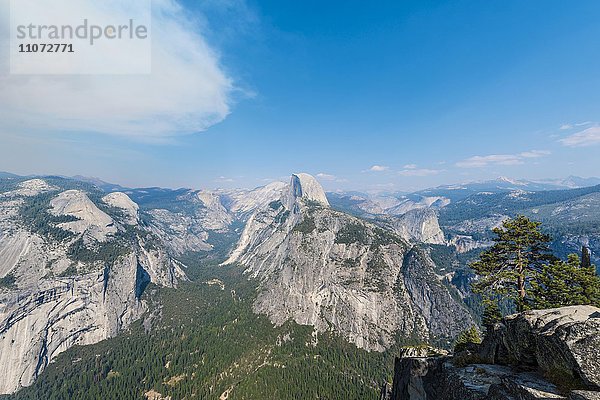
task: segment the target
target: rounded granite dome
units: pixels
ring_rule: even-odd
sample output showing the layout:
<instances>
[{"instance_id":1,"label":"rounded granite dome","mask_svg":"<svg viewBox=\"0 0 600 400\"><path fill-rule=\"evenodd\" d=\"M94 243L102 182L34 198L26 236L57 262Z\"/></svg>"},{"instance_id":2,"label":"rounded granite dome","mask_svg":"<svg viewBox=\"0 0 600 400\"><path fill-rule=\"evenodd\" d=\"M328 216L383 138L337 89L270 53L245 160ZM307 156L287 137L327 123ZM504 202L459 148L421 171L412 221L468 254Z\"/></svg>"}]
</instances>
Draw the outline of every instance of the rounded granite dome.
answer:
<instances>
[{"instance_id":1,"label":"rounded granite dome","mask_svg":"<svg viewBox=\"0 0 600 400\"><path fill-rule=\"evenodd\" d=\"M312 175L304 173L298 173L296 174L292 174L290 183L289 194L290 200L294 201L299 198L306 200L314 201L329 207L329 203L322 187Z\"/></svg>"}]
</instances>

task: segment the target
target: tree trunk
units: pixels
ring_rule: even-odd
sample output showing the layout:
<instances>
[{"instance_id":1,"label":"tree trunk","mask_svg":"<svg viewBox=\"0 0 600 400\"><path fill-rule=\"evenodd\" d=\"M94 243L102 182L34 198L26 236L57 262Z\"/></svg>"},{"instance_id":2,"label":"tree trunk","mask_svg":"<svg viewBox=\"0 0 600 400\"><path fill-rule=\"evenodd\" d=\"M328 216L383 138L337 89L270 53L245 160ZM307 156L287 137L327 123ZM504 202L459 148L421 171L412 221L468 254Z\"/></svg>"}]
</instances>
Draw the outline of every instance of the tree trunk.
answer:
<instances>
[{"instance_id":1,"label":"tree trunk","mask_svg":"<svg viewBox=\"0 0 600 400\"><path fill-rule=\"evenodd\" d=\"M524 277L522 273L520 273L518 277L518 282L519 300L517 305L518 307L518 311L520 312L524 311L524 306L526 293L525 288L525 281Z\"/></svg>"}]
</instances>

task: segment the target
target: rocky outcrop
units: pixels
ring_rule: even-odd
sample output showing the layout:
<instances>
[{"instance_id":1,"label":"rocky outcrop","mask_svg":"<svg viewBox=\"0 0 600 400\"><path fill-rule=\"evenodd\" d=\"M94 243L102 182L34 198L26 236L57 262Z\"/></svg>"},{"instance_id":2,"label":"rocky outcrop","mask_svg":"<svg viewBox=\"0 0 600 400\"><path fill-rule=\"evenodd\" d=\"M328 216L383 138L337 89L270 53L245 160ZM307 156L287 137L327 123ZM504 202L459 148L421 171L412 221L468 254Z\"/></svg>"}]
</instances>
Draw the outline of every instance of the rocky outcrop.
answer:
<instances>
[{"instance_id":1,"label":"rocky outcrop","mask_svg":"<svg viewBox=\"0 0 600 400\"><path fill-rule=\"evenodd\" d=\"M260 290L254 305L255 312L267 314L274 324L281 324L290 319L302 324L314 326L318 332L333 329L359 347L374 350L383 350L394 343L396 335L417 338L424 341L452 337L472 323L471 316L434 273L433 263L428 256L393 233L362 220L329 208L323 193L313 177L307 178L305 174L293 175L287 193L278 201L274 201L256 212L249 220L235 249L225 263L239 263L244 267L247 274L260 282ZM309 190L303 187L307 181Z\"/></svg>"},{"instance_id":2,"label":"rocky outcrop","mask_svg":"<svg viewBox=\"0 0 600 400\"><path fill-rule=\"evenodd\" d=\"M585 390L575 390L570 393L569 400L600 400L600 392L589 391Z\"/></svg>"},{"instance_id":3,"label":"rocky outcrop","mask_svg":"<svg viewBox=\"0 0 600 400\"><path fill-rule=\"evenodd\" d=\"M396 360L394 381L391 396L391 400L501 400L568 399L561 394L556 386L544 380L541 375L531 372L519 372L505 366L482 364L475 364L463 367L454 365L449 357L436 357L432 358L404 358Z\"/></svg>"},{"instance_id":4,"label":"rocky outcrop","mask_svg":"<svg viewBox=\"0 0 600 400\"><path fill-rule=\"evenodd\" d=\"M600 309L590 306L573 306L555 309L531 311L507 317L500 323L495 325L491 333L487 335L482 346L481 356L487 362L510 365L519 365L538 368L547 376L557 378L561 377L572 382L577 382L588 387L600 390Z\"/></svg>"},{"instance_id":5,"label":"rocky outcrop","mask_svg":"<svg viewBox=\"0 0 600 400\"><path fill-rule=\"evenodd\" d=\"M11 192L11 196L23 196L28 197L37 195L41 193L47 192L51 190L56 190L57 188L49 184L45 181L37 178L24 181L19 184L18 185L17 189Z\"/></svg>"},{"instance_id":6,"label":"rocky outcrop","mask_svg":"<svg viewBox=\"0 0 600 400\"><path fill-rule=\"evenodd\" d=\"M150 217L148 227L152 233L161 239L162 243L167 247L172 254L177 255L185 254L187 252L208 251L213 248L208 242L209 234L208 230L203 227L195 216L177 213L164 209L154 209L147 212Z\"/></svg>"},{"instance_id":7,"label":"rocky outcrop","mask_svg":"<svg viewBox=\"0 0 600 400\"><path fill-rule=\"evenodd\" d=\"M582 247L586 247L591 252L590 256L590 260L592 264L597 266L597 269L600 274L600 236L596 233L589 233L587 234L566 234L556 238L552 244L555 248L564 249L563 252L568 254L572 253L577 254Z\"/></svg>"},{"instance_id":8,"label":"rocky outcrop","mask_svg":"<svg viewBox=\"0 0 600 400\"><path fill-rule=\"evenodd\" d=\"M407 210L401 214L389 214L377 204L364 195L337 193L328 193L333 208L370 221L385 229L391 230L410 243L447 244L444 233L440 227L436 209L428 207L419 207Z\"/></svg>"},{"instance_id":9,"label":"rocky outcrop","mask_svg":"<svg viewBox=\"0 0 600 400\"><path fill-rule=\"evenodd\" d=\"M425 319L430 334L436 338L453 338L473 323L470 315L464 311L459 301L452 297L450 290L439 278L434 272L434 264L418 247L414 247L406 253L402 264L401 275L412 305L419 315Z\"/></svg>"},{"instance_id":10,"label":"rocky outcrop","mask_svg":"<svg viewBox=\"0 0 600 400\"><path fill-rule=\"evenodd\" d=\"M547 310L531 311L507 317L487 334L481 346L472 345L462 353L449 357L401 357L396 360L394 379L391 400L442 400L489 399L493 400L532 399L600 399L600 358L598 353L600 336L600 309L589 306L573 306Z\"/></svg>"},{"instance_id":11,"label":"rocky outcrop","mask_svg":"<svg viewBox=\"0 0 600 400\"><path fill-rule=\"evenodd\" d=\"M202 208L196 210L195 216L198 220L199 225L206 230L224 230L231 224L233 217L222 204L220 196L215 193L208 191L198 191L196 194L197 198L203 206Z\"/></svg>"},{"instance_id":12,"label":"rocky outcrop","mask_svg":"<svg viewBox=\"0 0 600 400\"><path fill-rule=\"evenodd\" d=\"M458 254L463 254L475 249L482 249L490 246L494 243L488 240L488 241L475 240L472 236L460 235L453 235L449 241L449 244L454 246Z\"/></svg>"}]
</instances>

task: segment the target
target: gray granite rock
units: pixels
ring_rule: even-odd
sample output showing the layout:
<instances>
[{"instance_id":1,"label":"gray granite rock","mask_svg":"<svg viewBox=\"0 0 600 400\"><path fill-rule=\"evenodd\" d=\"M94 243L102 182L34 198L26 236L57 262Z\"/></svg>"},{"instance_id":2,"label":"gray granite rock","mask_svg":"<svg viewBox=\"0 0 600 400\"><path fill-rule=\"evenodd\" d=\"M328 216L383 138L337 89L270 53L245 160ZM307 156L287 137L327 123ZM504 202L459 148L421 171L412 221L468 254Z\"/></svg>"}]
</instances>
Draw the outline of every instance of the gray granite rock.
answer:
<instances>
[{"instance_id":1,"label":"gray granite rock","mask_svg":"<svg viewBox=\"0 0 600 400\"><path fill-rule=\"evenodd\" d=\"M575 390L570 393L569 400L600 400L600 392L592 391L579 390Z\"/></svg>"},{"instance_id":2,"label":"gray granite rock","mask_svg":"<svg viewBox=\"0 0 600 400\"><path fill-rule=\"evenodd\" d=\"M486 362L513 365L536 367L552 378L565 379L571 382L579 382L587 387L600 389L600 309L590 306L572 306L554 309L530 311L507 317L487 335L481 349L481 356Z\"/></svg>"},{"instance_id":3,"label":"gray granite rock","mask_svg":"<svg viewBox=\"0 0 600 400\"><path fill-rule=\"evenodd\" d=\"M520 372L506 366L483 364L475 364L462 367L454 366L450 357L430 357L428 358L400 358L396 360L395 373L391 399L396 400L539 400L566 400L567 398L560 394L556 386L548 382L541 376L532 372Z\"/></svg>"}]
</instances>

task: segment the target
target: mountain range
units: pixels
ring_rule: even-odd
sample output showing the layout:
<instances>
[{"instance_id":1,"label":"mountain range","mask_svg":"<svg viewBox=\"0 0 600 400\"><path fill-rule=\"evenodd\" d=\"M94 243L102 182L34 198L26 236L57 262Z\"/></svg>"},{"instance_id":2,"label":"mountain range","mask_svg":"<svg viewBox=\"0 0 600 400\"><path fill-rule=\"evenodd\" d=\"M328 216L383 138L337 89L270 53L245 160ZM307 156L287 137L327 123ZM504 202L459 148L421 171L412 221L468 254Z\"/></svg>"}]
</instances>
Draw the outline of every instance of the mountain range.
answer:
<instances>
[{"instance_id":1,"label":"mountain range","mask_svg":"<svg viewBox=\"0 0 600 400\"><path fill-rule=\"evenodd\" d=\"M600 180L571 177L561 181L516 181L503 178L491 181L439 187L408 194L343 192L326 193L314 177L301 173L291 175L289 182L276 182L255 189L209 190L146 188L127 188L84 177L24 177L2 173L0 184L0 392L38 399L48 381L60 386L78 358L88 363L87 344L124 343L132 336L162 337L164 328L176 332L196 320L204 323L179 333L187 337L226 329L241 318L265 331L264 340L279 331L277 339L252 344L215 375L209 389L223 398L244 398L241 387L258 391L254 368L275 368L285 362L303 369L301 350L289 351L282 362L275 354L290 340L320 350L319 340L331 341L334 354L350 343L356 356L365 360L392 352L401 344L424 343L447 347L460 332L475 323L479 311L468 288L468 262L491 242L491 230L505 219L522 213L540 221L554 239L552 246L559 255L579 251L582 245L590 247L596 264L600 253L600 186L591 186ZM175 376L164 361L153 382L141 382L134 388L140 396L150 390L166 396L188 388L185 383L166 384L167 375L186 382L201 379L185 368ZM189 303L191 287L198 293L210 292L220 303L200 316L191 302L178 321L162 312L172 304ZM361 368L344 378L349 390L374 394L378 384ZM103 356L97 380L128 379L134 374L125 367L111 375L104 365L116 365L114 357ZM231 318L217 314L219 307L231 307ZM249 370L239 367L245 363L256 366ZM232 327L238 336L247 334Z\"/></svg>"}]
</instances>

